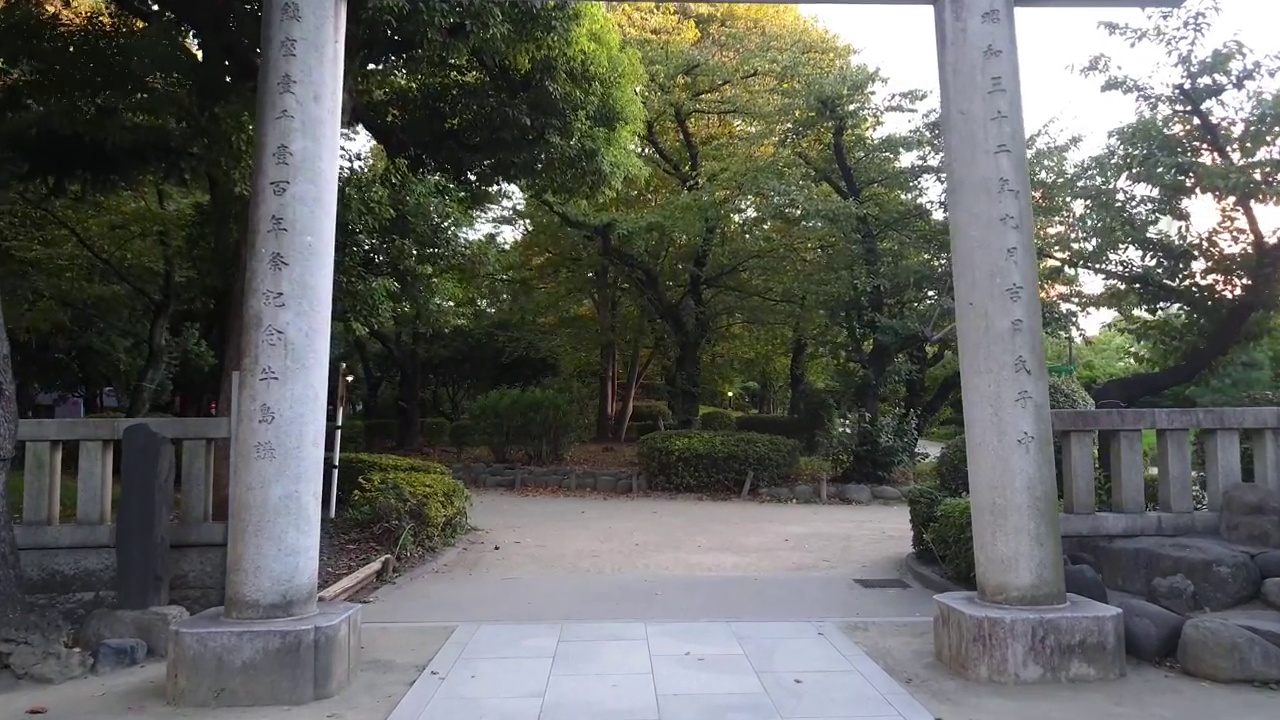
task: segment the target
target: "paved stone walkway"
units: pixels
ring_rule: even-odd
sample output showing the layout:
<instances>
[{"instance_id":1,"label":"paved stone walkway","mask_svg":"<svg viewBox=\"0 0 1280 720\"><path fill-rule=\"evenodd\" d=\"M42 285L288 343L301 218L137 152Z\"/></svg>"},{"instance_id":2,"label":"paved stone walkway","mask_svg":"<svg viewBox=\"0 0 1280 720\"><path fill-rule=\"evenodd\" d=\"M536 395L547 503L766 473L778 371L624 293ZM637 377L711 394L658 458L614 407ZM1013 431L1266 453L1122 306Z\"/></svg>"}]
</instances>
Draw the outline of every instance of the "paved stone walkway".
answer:
<instances>
[{"instance_id":1,"label":"paved stone walkway","mask_svg":"<svg viewBox=\"0 0 1280 720\"><path fill-rule=\"evenodd\" d=\"M934 716L877 665L832 622L704 622L682 623L608 622L604 623L460 625L391 715L389 720L787 720L799 718L906 720L934 720Z\"/></svg>"}]
</instances>

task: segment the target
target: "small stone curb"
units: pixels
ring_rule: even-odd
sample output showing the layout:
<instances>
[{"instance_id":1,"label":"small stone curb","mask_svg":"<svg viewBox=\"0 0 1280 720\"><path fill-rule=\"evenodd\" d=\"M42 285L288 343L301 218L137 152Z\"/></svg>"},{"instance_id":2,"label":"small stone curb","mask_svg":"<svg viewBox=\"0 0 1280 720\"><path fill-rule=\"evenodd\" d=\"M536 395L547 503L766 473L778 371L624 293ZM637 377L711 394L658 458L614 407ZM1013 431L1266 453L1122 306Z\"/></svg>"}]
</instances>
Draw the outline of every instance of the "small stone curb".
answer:
<instances>
[{"instance_id":1,"label":"small stone curb","mask_svg":"<svg viewBox=\"0 0 1280 720\"><path fill-rule=\"evenodd\" d=\"M928 565L917 558L912 551L905 556L903 564L910 577L923 587L935 593L941 593L965 591L966 589L939 574Z\"/></svg>"}]
</instances>

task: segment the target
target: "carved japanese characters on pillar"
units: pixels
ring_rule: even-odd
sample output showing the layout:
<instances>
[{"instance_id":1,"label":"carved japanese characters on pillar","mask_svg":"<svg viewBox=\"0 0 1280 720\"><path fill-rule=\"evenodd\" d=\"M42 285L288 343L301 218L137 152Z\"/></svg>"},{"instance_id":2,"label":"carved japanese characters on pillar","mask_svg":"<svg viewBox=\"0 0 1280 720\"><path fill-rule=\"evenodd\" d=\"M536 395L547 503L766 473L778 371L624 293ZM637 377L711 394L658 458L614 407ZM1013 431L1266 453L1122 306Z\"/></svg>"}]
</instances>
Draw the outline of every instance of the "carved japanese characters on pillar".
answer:
<instances>
[{"instance_id":1,"label":"carved japanese characters on pillar","mask_svg":"<svg viewBox=\"0 0 1280 720\"><path fill-rule=\"evenodd\" d=\"M266 272L258 275L264 284L258 291L264 311L256 335L261 346L259 354L261 365L257 377L266 399L258 405L257 422L261 432L268 434L277 416L272 394L281 377L272 360L278 360L283 369L287 342L287 316L281 311L287 307L284 278L289 271L289 228L293 221L292 207L287 198L292 179L294 153L287 139L293 135L291 128L284 133L286 141L277 143L271 153L276 177L268 182L275 206L270 213L265 227L258 230L263 234L262 245L266 250L264 262ZM292 64L297 62L298 39L294 37L292 28L302 23L302 3L292 1L283 3L277 18L264 17L263 22L277 22L283 38L275 48L280 75L274 83L276 100L275 120L287 123L296 121L297 81ZM276 446L269 434L253 445L253 457L259 462L274 462L277 458Z\"/></svg>"},{"instance_id":2,"label":"carved japanese characters on pillar","mask_svg":"<svg viewBox=\"0 0 1280 720\"><path fill-rule=\"evenodd\" d=\"M1031 340L1024 331L1026 319L1022 317L1024 293L1036 291L1025 288L1019 281L1023 276L1020 271L1019 238L1024 231L1022 213L1020 175L1011 169L1003 170L992 190L993 206L1004 231L1011 235L1002 260L1013 280L1003 291L1013 311L1010 323L1014 349ZM1011 135L1010 92L1003 70L995 69L986 74L987 100L989 107L988 122L992 124L990 136L995 140L991 151L999 163L1014 160L1011 143L1021 141ZM1025 355L1016 351L1011 366L1019 382L1028 382L1028 386L1016 387L1011 402L1016 410L1032 409L1035 398L1029 381L1034 378L1034 371ZM981 14L981 24L992 28L993 40L985 45L978 62L984 66L1000 61L1005 55L996 27L1005 22L1000 9L993 8ZM1016 443L1028 449L1036 438L1024 430Z\"/></svg>"}]
</instances>

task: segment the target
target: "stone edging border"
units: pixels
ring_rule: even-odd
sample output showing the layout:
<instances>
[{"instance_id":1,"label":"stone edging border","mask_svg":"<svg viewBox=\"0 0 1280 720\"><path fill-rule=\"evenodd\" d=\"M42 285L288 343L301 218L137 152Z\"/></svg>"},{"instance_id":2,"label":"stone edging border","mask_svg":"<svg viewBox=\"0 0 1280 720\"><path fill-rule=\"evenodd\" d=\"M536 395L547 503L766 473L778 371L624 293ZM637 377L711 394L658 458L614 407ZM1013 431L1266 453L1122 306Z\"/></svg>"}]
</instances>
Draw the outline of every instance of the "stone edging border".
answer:
<instances>
[{"instance_id":1,"label":"stone edging border","mask_svg":"<svg viewBox=\"0 0 1280 720\"><path fill-rule=\"evenodd\" d=\"M911 578L925 588L936 593L941 593L963 591L967 589L939 574L932 568L915 557L914 552L909 552L904 558L904 567Z\"/></svg>"}]
</instances>

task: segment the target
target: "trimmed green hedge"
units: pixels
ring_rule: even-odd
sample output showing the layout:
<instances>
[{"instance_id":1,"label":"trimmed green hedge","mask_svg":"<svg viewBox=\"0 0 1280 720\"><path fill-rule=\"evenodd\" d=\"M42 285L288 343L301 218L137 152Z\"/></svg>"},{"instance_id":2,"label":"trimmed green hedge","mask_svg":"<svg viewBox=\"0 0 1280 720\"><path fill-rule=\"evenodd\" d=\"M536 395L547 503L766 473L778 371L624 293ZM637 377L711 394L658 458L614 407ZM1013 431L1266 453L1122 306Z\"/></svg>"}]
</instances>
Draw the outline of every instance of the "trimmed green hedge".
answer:
<instances>
[{"instance_id":1,"label":"trimmed green hedge","mask_svg":"<svg viewBox=\"0 0 1280 720\"><path fill-rule=\"evenodd\" d=\"M974 587L976 583L970 500L966 498L945 498L937 507L935 520L926 533L926 538L938 560L950 579L967 587Z\"/></svg>"},{"instance_id":2,"label":"trimmed green hedge","mask_svg":"<svg viewBox=\"0 0 1280 720\"><path fill-rule=\"evenodd\" d=\"M648 435L638 442L638 457L640 470L649 480L652 489L662 491L719 493L740 491L748 472L752 472L754 487L776 486L787 481L797 469L800 457L800 444L787 438L754 433L692 431L666 431Z\"/></svg>"},{"instance_id":3,"label":"trimmed green hedge","mask_svg":"<svg viewBox=\"0 0 1280 720\"><path fill-rule=\"evenodd\" d=\"M450 425L448 433L449 444L453 447L459 458L467 450L478 447L477 431L474 424L469 420L463 419L455 422Z\"/></svg>"},{"instance_id":4,"label":"trimmed green hedge","mask_svg":"<svg viewBox=\"0 0 1280 720\"><path fill-rule=\"evenodd\" d=\"M430 418L421 421L420 430L423 442L426 447L432 450L448 445L451 425L448 420L443 418Z\"/></svg>"},{"instance_id":5,"label":"trimmed green hedge","mask_svg":"<svg viewBox=\"0 0 1280 720\"><path fill-rule=\"evenodd\" d=\"M708 410L699 416L701 430L716 432L732 431L737 429L735 418L733 414L724 410Z\"/></svg>"},{"instance_id":6,"label":"trimmed green hedge","mask_svg":"<svg viewBox=\"0 0 1280 720\"><path fill-rule=\"evenodd\" d=\"M965 436L962 434L945 444L935 464L935 475L942 492L950 496L957 497L968 494L969 486L965 440Z\"/></svg>"},{"instance_id":7,"label":"trimmed green hedge","mask_svg":"<svg viewBox=\"0 0 1280 720\"><path fill-rule=\"evenodd\" d=\"M921 484L914 487L907 497L910 523L912 530L912 547L917 556L926 559L936 557L928 540L928 533L937 522L939 507L946 498L938 489L929 485Z\"/></svg>"},{"instance_id":8,"label":"trimmed green hedge","mask_svg":"<svg viewBox=\"0 0 1280 720\"><path fill-rule=\"evenodd\" d=\"M365 529L398 554L431 551L451 544L470 528L468 514L469 494L462 484L446 474L409 471L375 471L364 476L352 497L346 518L355 527Z\"/></svg>"},{"instance_id":9,"label":"trimmed green hedge","mask_svg":"<svg viewBox=\"0 0 1280 720\"><path fill-rule=\"evenodd\" d=\"M366 453L342 454L339 459L338 484L338 500L340 505L345 505L347 500L352 497L363 477L380 472L403 472L433 474L451 476L451 470L442 464L421 458L386 454Z\"/></svg>"},{"instance_id":10,"label":"trimmed green hedge","mask_svg":"<svg viewBox=\"0 0 1280 720\"><path fill-rule=\"evenodd\" d=\"M502 389L493 391L475 400L469 409L468 417L475 426L478 440L490 449L496 462L509 462L521 456L533 465L544 465L563 457L582 433L582 420L569 396L554 390L533 388L529 389Z\"/></svg>"},{"instance_id":11,"label":"trimmed green hedge","mask_svg":"<svg viewBox=\"0 0 1280 720\"><path fill-rule=\"evenodd\" d=\"M795 416L781 415L742 415L735 419L736 428L741 431L748 432L754 432L791 438L803 443L808 441L811 431L810 424L803 418Z\"/></svg>"},{"instance_id":12,"label":"trimmed green hedge","mask_svg":"<svg viewBox=\"0 0 1280 720\"><path fill-rule=\"evenodd\" d=\"M642 401L634 401L629 423L633 425L640 423L652 423L656 427L659 422L669 427L672 423L672 412L666 403L662 401L644 400Z\"/></svg>"}]
</instances>

